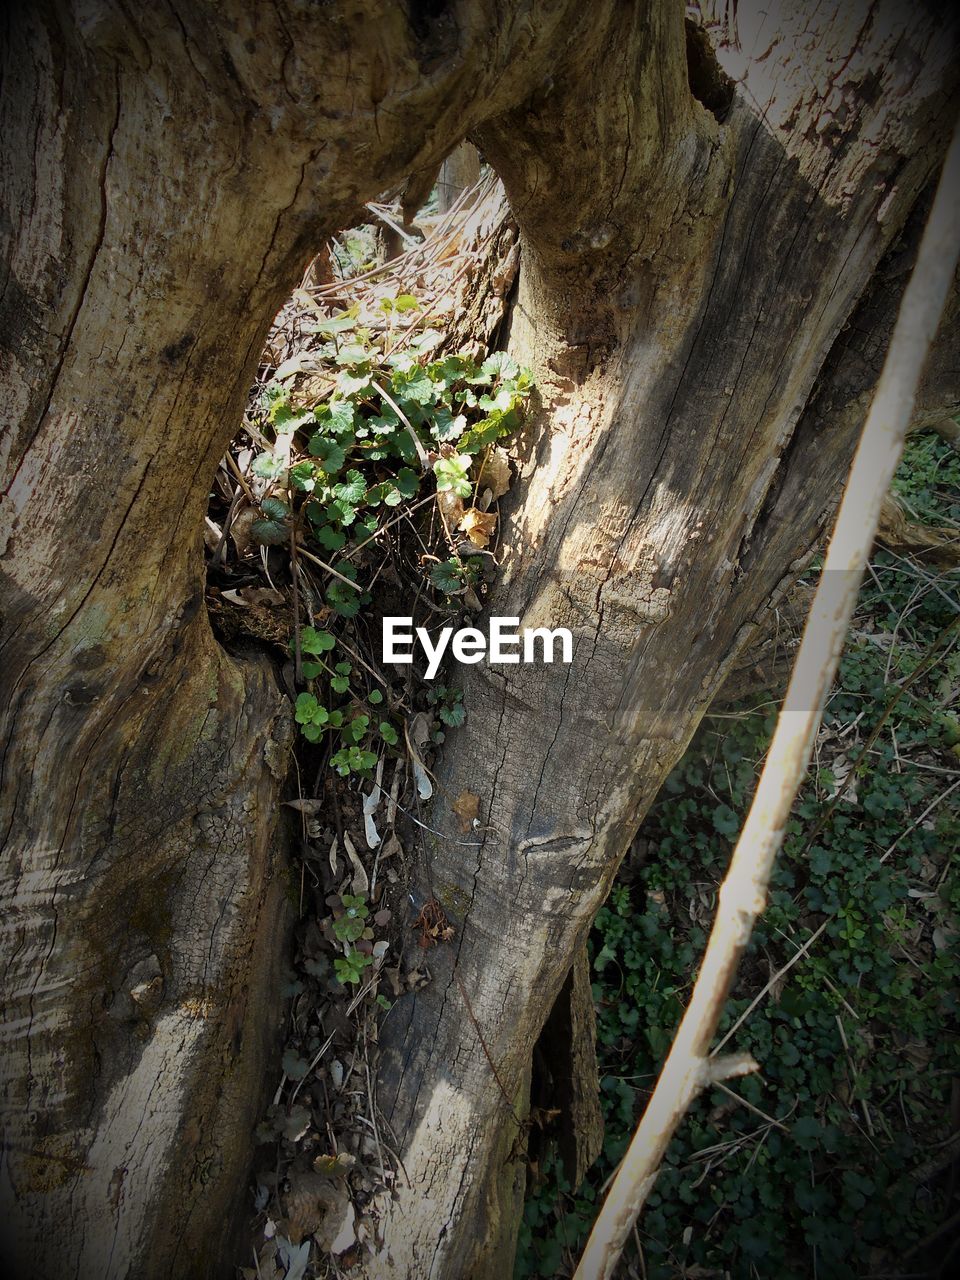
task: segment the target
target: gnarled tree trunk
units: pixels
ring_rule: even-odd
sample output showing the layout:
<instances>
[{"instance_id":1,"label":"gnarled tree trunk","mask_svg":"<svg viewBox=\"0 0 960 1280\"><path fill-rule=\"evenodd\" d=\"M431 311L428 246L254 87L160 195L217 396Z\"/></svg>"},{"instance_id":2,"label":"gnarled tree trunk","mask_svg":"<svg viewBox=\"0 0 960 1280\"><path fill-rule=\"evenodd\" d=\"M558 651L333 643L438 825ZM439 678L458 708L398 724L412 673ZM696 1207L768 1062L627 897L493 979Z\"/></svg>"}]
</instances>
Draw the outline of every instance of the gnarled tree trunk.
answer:
<instances>
[{"instance_id":1,"label":"gnarled tree trunk","mask_svg":"<svg viewBox=\"0 0 960 1280\"><path fill-rule=\"evenodd\" d=\"M683 14L675 3L535 3L506 16L489 0L436 5L175 3L166 12L46 3L6 13L3 119L3 349L2 664L4 1242L9 1260L39 1276L206 1276L224 1266L276 1003L286 910L275 814L291 734L267 664L231 660L213 643L202 605L201 526L211 475L240 414L268 323L307 261L363 201L436 162L469 131L503 176L523 233L523 262L510 346L535 368L543 407L530 427L495 612L573 628L573 667L472 669L467 680L468 727L450 738L442 772L445 794L479 793L484 827L471 848L442 802L430 821L443 831L420 875L445 893L458 938L434 959L434 984L401 1001L384 1027L390 1055L381 1090L409 1176L371 1271L394 1276L506 1275L523 1172L509 1157L516 1130L459 991L462 982L500 1076L522 1108L533 1044L633 830L752 625L816 535L853 442L815 407L801 417L829 351L848 359L840 331L935 166L952 118L952 30L888 3L791 9L756 32L743 11L735 96L692 34L690 93Z\"/></svg>"},{"instance_id":2,"label":"gnarled tree trunk","mask_svg":"<svg viewBox=\"0 0 960 1280\"><path fill-rule=\"evenodd\" d=\"M418 888L454 905L458 937L449 955L435 958L433 983L407 998L386 1023L385 1037L394 1054L382 1091L413 1189L400 1188L386 1275L507 1275L522 1177L503 1157L518 1129L500 1086L522 1107L530 1054L552 1002L648 803L679 756L738 650L818 539L851 453L891 309L886 281L856 317L870 324L867 334L843 329L941 155L955 114L941 27L892 6L785 7L767 20L739 11L740 40L764 56L739 59L736 91L695 47L688 87L683 18L677 6L610 6L536 95L476 133L484 153L502 176L522 231L521 273L509 349L534 368L544 410L529 433L518 498L505 527L505 565L489 609L528 626L567 626L575 633L571 667L473 667L463 673L468 724L447 742L431 823L450 838L428 842ZM477 847L465 848L450 803L465 789L481 796ZM479 1027L465 1015L462 986Z\"/></svg>"}]
</instances>

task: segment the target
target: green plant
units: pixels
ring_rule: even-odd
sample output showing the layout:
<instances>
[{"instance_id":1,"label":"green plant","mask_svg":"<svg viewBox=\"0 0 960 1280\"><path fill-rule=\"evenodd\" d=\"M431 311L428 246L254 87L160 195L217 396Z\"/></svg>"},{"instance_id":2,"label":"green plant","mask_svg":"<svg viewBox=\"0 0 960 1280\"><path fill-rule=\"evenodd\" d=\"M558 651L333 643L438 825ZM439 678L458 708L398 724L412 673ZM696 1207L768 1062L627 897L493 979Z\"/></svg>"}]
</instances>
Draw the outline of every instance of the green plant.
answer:
<instances>
[{"instance_id":1,"label":"green plant","mask_svg":"<svg viewBox=\"0 0 960 1280\"><path fill-rule=\"evenodd\" d=\"M868 577L818 743L819 768L812 772L794 807L764 916L758 922L719 1031L723 1037L818 929L818 937L739 1026L730 1047L752 1052L762 1070L697 1101L672 1144L639 1224L645 1275L654 1280L685 1274L725 1274L736 1280L772 1275L833 1280L878 1269L933 1232L947 1211L941 1186L917 1187L907 1172L922 1163L960 1065L958 1025L960 884L948 852L960 844L960 812L943 801L942 769L956 759L951 725L959 690L957 647L942 639L958 610L947 583L882 552ZM630 864L598 915L591 942L605 1134L602 1156L582 1187L571 1187L555 1156L542 1162L542 1181L527 1201L517 1275L566 1275L593 1220L600 1187L621 1157L671 1041L712 921L716 893L749 802L774 718L766 704L708 719L664 787L642 830L649 858ZM900 479L916 494L932 494L954 463L923 438L910 441Z\"/></svg>"},{"instance_id":2,"label":"green plant","mask_svg":"<svg viewBox=\"0 0 960 1280\"><path fill-rule=\"evenodd\" d=\"M362 981L364 970L373 963L373 957L369 954L361 952L352 948L345 956L335 958L334 965L336 977L341 983L357 985Z\"/></svg>"},{"instance_id":3,"label":"green plant","mask_svg":"<svg viewBox=\"0 0 960 1280\"><path fill-rule=\"evenodd\" d=\"M389 719L380 719L374 726L374 717L363 706L364 700L371 707L379 707L384 699L380 689L372 689L363 696L353 691L350 681L355 669L349 661L343 660L330 664L323 655L332 653L337 643L332 633L304 626L300 630L299 638L301 654L301 670L304 678L311 683L326 674L331 697L339 699L341 705L328 707L312 692L299 693L295 705L295 719L308 742L317 743L329 732L336 736L339 748L331 754L331 764L343 777L355 772L367 777L377 761L377 753L370 749L379 739L393 747L399 740L398 731ZM291 653L296 651L296 641L290 645Z\"/></svg>"},{"instance_id":4,"label":"green plant","mask_svg":"<svg viewBox=\"0 0 960 1280\"><path fill-rule=\"evenodd\" d=\"M442 605L480 584L477 561L484 539L475 529L494 518L463 504L476 493L491 448L518 428L533 386L530 375L502 352L479 364L463 353L430 358L442 335L413 323L394 344L394 318L415 315L420 306L412 295L402 294L379 305L390 320L389 330L376 336L360 322L357 308L320 321L313 328L320 342L312 358L329 372L329 393L317 403L296 403L288 381L300 366L295 360L282 367L263 392L257 438L273 436L274 443L254 456L251 470L265 488L250 535L264 547L297 546L324 570L323 597L327 613L349 621L372 602L367 583L376 574L374 550L400 521L409 522L440 494L462 505L443 508L424 534L443 545L443 557L424 556L416 568ZM333 632L302 626L290 649L300 657L300 674L309 688L296 699L296 719L305 740L317 744L334 735L330 763L341 775L366 774L375 766L380 744L398 745L398 728L389 717L374 719L367 712L383 700L377 689L362 696L351 689L352 662L331 656L337 642ZM469 539L457 538L451 525L463 512L473 520ZM453 703L440 707L440 720L452 725L462 721L462 708ZM325 693L313 686L325 680Z\"/></svg>"}]
</instances>

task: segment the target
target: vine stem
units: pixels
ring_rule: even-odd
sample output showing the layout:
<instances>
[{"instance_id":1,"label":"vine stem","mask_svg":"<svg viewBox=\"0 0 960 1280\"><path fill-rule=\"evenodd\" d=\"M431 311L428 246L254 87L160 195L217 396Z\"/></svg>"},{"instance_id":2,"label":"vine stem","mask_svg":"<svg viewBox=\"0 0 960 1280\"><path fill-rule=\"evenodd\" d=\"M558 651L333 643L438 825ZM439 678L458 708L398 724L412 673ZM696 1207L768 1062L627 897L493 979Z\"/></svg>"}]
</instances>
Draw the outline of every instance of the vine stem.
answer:
<instances>
[{"instance_id":1,"label":"vine stem","mask_svg":"<svg viewBox=\"0 0 960 1280\"><path fill-rule=\"evenodd\" d=\"M960 125L949 147L913 272L903 298L885 362L851 469L782 709L755 795L718 897L717 914L690 1001L646 1109L600 1211L573 1280L610 1280L627 1238L653 1186L670 1138L701 1089L730 1076L758 1068L746 1055L711 1059L709 1051L728 993L757 916L764 910L770 877L795 797L808 766L827 693L833 680L879 520L881 506L901 454L918 386L960 254Z\"/></svg>"}]
</instances>

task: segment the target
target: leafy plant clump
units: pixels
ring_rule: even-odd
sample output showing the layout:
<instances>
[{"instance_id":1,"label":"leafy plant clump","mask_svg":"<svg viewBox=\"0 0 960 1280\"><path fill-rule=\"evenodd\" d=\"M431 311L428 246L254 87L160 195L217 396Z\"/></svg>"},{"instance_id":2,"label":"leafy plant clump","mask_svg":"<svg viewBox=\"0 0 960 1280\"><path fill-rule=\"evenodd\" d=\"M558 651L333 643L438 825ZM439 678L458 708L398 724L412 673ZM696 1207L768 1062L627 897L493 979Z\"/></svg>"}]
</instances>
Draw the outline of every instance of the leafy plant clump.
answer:
<instances>
[{"instance_id":1,"label":"leafy plant clump","mask_svg":"<svg viewBox=\"0 0 960 1280\"><path fill-rule=\"evenodd\" d=\"M479 607L476 593L497 521L491 506L506 488L501 478L507 465L498 445L518 429L533 387L531 377L508 354L498 351L480 364L467 354L430 355L442 336L429 328L397 339L391 327L375 335L361 325L355 308L315 325L321 343L311 354L311 365L327 374L322 396L311 404L291 389L290 381L303 367L302 356L280 368L262 394L260 422L250 427L262 443L250 466L258 488L258 517L251 526L252 537L264 548L289 546L295 575L298 559L321 571L321 595L308 602L311 624L317 614L337 629L372 605L371 589L389 557L396 561L399 525L418 543L411 593L425 592L442 611L457 596ZM296 719L307 742L331 741L331 764L338 773L369 775L381 744L395 745L399 738L397 720L376 710L385 701L381 689L355 690L356 662L348 653L333 652L339 641L333 631L302 624L290 645L306 690L297 697ZM381 299L380 307L392 316L419 308L410 295ZM443 703L439 718L452 725L463 709Z\"/></svg>"},{"instance_id":2,"label":"leafy plant clump","mask_svg":"<svg viewBox=\"0 0 960 1280\"><path fill-rule=\"evenodd\" d=\"M818 740L815 762L793 812L769 896L720 1026L720 1039L737 1026L727 1049L750 1051L761 1071L700 1098L676 1135L638 1225L642 1264L635 1251L625 1265L653 1280L685 1275L835 1280L857 1275L923 1272L924 1241L934 1237L932 1261L944 1240L936 1234L950 1215L949 1180L929 1157L947 1139L952 1083L960 1071L960 882L950 852L960 846L960 812L949 790L958 755L957 706L960 689L957 582L883 552L874 558ZM581 1187L572 1187L555 1157L544 1161L542 1179L526 1203L517 1275L569 1276L600 1204L602 1185L622 1157L688 1000L734 841L745 816L776 716L769 703L708 718L662 792L595 926L591 941L605 1135L603 1154ZM922 440L901 469L916 494L931 493L931 472L942 478L945 461L927 462Z\"/></svg>"}]
</instances>

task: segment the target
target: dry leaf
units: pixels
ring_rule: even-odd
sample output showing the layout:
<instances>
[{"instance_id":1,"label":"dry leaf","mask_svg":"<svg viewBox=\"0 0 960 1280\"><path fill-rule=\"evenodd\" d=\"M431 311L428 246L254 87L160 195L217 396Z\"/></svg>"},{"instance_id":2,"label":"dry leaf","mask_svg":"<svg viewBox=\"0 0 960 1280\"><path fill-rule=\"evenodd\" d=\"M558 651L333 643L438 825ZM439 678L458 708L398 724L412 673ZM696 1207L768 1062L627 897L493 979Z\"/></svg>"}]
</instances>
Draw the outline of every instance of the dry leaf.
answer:
<instances>
[{"instance_id":1,"label":"dry leaf","mask_svg":"<svg viewBox=\"0 0 960 1280\"><path fill-rule=\"evenodd\" d=\"M233 541L236 555L240 559L247 553L253 544L251 528L258 518L257 512L248 504L241 504L235 513L230 525L230 535Z\"/></svg>"},{"instance_id":2,"label":"dry leaf","mask_svg":"<svg viewBox=\"0 0 960 1280\"><path fill-rule=\"evenodd\" d=\"M433 789L429 774L420 756L420 751L429 741L431 721L424 712L418 712L411 720L405 723L405 739L413 768L416 785L420 798L426 800L432 797Z\"/></svg>"},{"instance_id":3,"label":"dry leaf","mask_svg":"<svg viewBox=\"0 0 960 1280\"><path fill-rule=\"evenodd\" d=\"M467 790L463 790L452 806L453 812L457 815L460 826L461 832L468 833L474 829L474 823L478 820L480 797Z\"/></svg>"},{"instance_id":4,"label":"dry leaf","mask_svg":"<svg viewBox=\"0 0 960 1280\"><path fill-rule=\"evenodd\" d=\"M490 489L494 501L508 492L511 482L511 471L508 457L505 451L500 447L496 447L490 450L480 470L478 480L478 487L485 487Z\"/></svg>"},{"instance_id":5,"label":"dry leaf","mask_svg":"<svg viewBox=\"0 0 960 1280\"><path fill-rule=\"evenodd\" d=\"M495 513L485 514L475 507L471 507L465 511L459 523L459 528L465 532L473 545L479 548L486 548L495 530L497 518Z\"/></svg>"},{"instance_id":6,"label":"dry leaf","mask_svg":"<svg viewBox=\"0 0 960 1280\"><path fill-rule=\"evenodd\" d=\"M244 607L248 607L260 605L265 606L279 605L285 603L285 599L282 593L275 589L267 587L249 587L247 588L225 590L221 594L222 598L230 603Z\"/></svg>"},{"instance_id":7,"label":"dry leaf","mask_svg":"<svg viewBox=\"0 0 960 1280\"><path fill-rule=\"evenodd\" d=\"M436 500L444 521L449 530L458 527L464 513L464 507L462 499L450 491L437 492Z\"/></svg>"}]
</instances>

